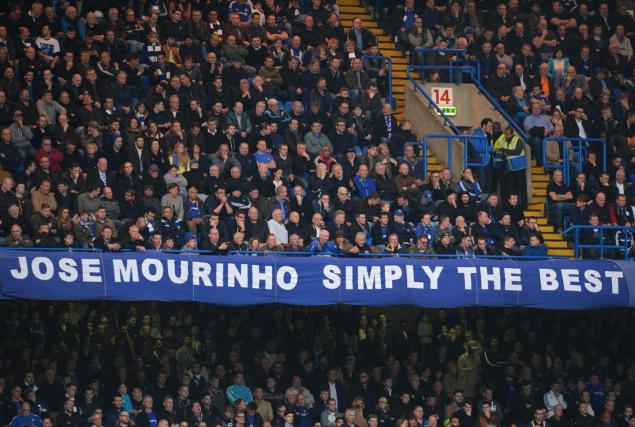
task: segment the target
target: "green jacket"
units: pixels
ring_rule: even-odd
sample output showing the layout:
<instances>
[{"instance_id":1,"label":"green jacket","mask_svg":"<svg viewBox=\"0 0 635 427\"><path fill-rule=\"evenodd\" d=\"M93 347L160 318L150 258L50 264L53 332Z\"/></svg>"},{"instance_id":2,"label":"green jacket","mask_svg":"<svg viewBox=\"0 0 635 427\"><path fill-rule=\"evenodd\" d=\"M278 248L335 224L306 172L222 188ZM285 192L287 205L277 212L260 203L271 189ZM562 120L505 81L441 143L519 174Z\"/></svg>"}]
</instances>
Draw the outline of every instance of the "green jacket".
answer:
<instances>
[{"instance_id":1,"label":"green jacket","mask_svg":"<svg viewBox=\"0 0 635 427\"><path fill-rule=\"evenodd\" d=\"M333 152L333 148L332 144L326 134L322 133L319 134L319 138L314 135L310 130L305 136L304 139L308 153L315 156L319 154L323 146L327 145L332 153Z\"/></svg>"}]
</instances>

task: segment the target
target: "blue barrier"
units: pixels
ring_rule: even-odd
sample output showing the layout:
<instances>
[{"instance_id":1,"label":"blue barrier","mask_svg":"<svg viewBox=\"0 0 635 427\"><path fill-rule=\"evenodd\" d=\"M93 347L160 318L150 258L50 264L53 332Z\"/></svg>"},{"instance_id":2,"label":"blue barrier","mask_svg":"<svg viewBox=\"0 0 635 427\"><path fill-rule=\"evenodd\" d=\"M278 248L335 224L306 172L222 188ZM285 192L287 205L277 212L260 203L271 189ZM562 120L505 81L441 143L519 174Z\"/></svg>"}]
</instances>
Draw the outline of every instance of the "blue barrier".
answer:
<instances>
[{"instance_id":1,"label":"blue barrier","mask_svg":"<svg viewBox=\"0 0 635 427\"><path fill-rule=\"evenodd\" d=\"M449 259L462 259L466 258L489 259L508 259L531 260L566 259L569 257L564 256L528 256L522 255L516 256L494 255L471 255L471 256L455 254L429 254L375 253L367 254L356 254L355 257L366 258L386 258L390 257L413 258ZM318 256L341 257L346 257L346 255L323 255L318 253L308 252L269 251L230 251L229 255L241 255L286 256Z\"/></svg>"},{"instance_id":2,"label":"blue barrier","mask_svg":"<svg viewBox=\"0 0 635 427\"><path fill-rule=\"evenodd\" d=\"M469 70L459 70L461 60L468 61L468 58L462 58L452 59L451 57L449 65L425 65L425 56L429 53L437 54L441 53L446 54L465 55L468 51L461 49L451 49L429 48L417 48L413 50L415 54L420 54L420 60L421 80L423 81L425 77L425 71L430 70L449 71L449 81L454 83L454 73L461 71L469 73Z\"/></svg>"},{"instance_id":3,"label":"blue barrier","mask_svg":"<svg viewBox=\"0 0 635 427\"><path fill-rule=\"evenodd\" d=\"M467 74L472 74L476 71L476 77L480 82L480 63L477 59L461 58L457 58L459 59L449 61L451 65L456 63L458 70L456 71ZM461 65L465 63L467 65Z\"/></svg>"},{"instance_id":4,"label":"blue barrier","mask_svg":"<svg viewBox=\"0 0 635 427\"><path fill-rule=\"evenodd\" d=\"M480 63L476 60L472 60L468 58L464 58L450 59L449 65L434 66L425 64L425 54L430 53L444 53L460 55L466 55L467 51L460 49L417 48L413 51L421 53L421 58L420 65L414 68L420 70L420 77L423 82L426 70L444 70L449 72L449 78L450 82L454 82L454 76L460 73L467 75L477 88L500 114L505 118L509 125L523 140L527 141L527 136L523 129L515 121L483 85L480 78ZM469 64L466 66L461 64Z\"/></svg>"},{"instance_id":5,"label":"blue barrier","mask_svg":"<svg viewBox=\"0 0 635 427\"><path fill-rule=\"evenodd\" d=\"M570 168L569 153L570 151L577 152L578 156L577 157L580 161L580 171L582 168L585 157L583 153L586 149L586 145L593 144L602 144L602 156L603 170L605 173L607 169L606 140L603 138L578 138L556 137L548 137L543 139L542 144L542 159L543 167L548 170L555 169L562 169L564 182L568 185L570 184ZM560 150L563 160L563 164L555 163L547 163L546 158L546 144L550 141L558 142L560 145ZM567 142L572 142L572 147L567 147Z\"/></svg>"},{"instance_id":6,"label":"blue barrier","mask_svg":"<svg viewBox=\"0 0 635 427\"><path fill-rule=\"evenodd\" d=\"M630 247L628 243L632 240L633 235L635 232L635 228L632 227L607 225L600 226L584 225L573 225L562 231L563 236L574 232L574 252L575 258L579 258L580 254L580 249L600 249L600 258L604 258L604 253L605 249L614 249L622 251L624 259L628 259L628 254ZM580 244L580 230L597 229L600 233L600 244ZM604 243L605 237L605 231L625 232L623 244L615 244L613 245Z\"/></svg>"},{"instance_id":7,"label":"blue barrier","mask_svg":"<svg viewBox=\"0 0 635 427\"><path fill-rule=\"evenodd\" d=\"M478 89L492 105L505 119L508 123L511 128L525 141L527 140L527 136L522 127L518 125L518 124L498 102L474 75L470 74L471 79L472 81Z\"/></svg>"},{"instance_id":8,"label":"blue barrier","mask_svg":"<svg viewBox=\"0 0 635 427\"><path fill-rule=\"evenodd\" d=\"M567 256L529 256L521 255L512 257L500 255L474 255L470 256L454 254L407 254L372 253L368 254L357 254L356 257L375 258L395 257L412 258L445 258L454 259L458 258L507 259L511 258L524 260L567 259ZM329 256L307 251L272 251L262 250L256 251L235 250L226 252L227 255L262 256ZM102 251L92 248L79 249L53 248L13 247L1 247L0 250L35 252L75 252L102 253ZM210 252L205 250L187 250L166 249L162 250L147 250L147 252L156 253L195 255L206 255L210 256ZM124 250L116 251L115 253L127 252L132 253L140 251Z\"/></svg>"},{"instance_id":9,"label":"blue barrier","mask_svg":"<svg viewBox=\"0 0 635 427\"><path fill-rule=\"evenodd\" d=\"M98 249L92 248L71 248L39 247L32 247L10 246L2 246L0 249L5 250L17 250L39 252L78 252L97 253L101 253L102 251Z\"/></svg>"},{"instance_id":10,"label":"blue barrier","mask_svg":"<svg viewBox=\"0 0 635 427\"><path fill-rule=\"evenodd\" d=\"M469 146L469 139L483 139L487 142L487 136L469 135L451 135L431 134L429 135L424 135L423 143L427 147L430 139L445 139L447 142L448 159L447 163L451 173L453 170L453 159L452 146L454 141L457 140L463 144L464 159L463 168L472 167L487 167L489 164L489 151L485 151L485 159L482 163L476 162L468 162Z\"/></svg>"},{"instance_id":11,"label":"blue barrier","mask_svg":"<svg viewBox=\"0 0 635 427\"><path fill-rule=\"evenodd\" d=\"M392 59L390 56L378 55L366 55L361 57L362 65L362 70L364 66L366 61L366 60L373 59L378 59L387 62L388 66L388 101L394 109L396 106L396 102L393 97L392 76L393 78L392 63Z\"/></svg>"}]
</instances>

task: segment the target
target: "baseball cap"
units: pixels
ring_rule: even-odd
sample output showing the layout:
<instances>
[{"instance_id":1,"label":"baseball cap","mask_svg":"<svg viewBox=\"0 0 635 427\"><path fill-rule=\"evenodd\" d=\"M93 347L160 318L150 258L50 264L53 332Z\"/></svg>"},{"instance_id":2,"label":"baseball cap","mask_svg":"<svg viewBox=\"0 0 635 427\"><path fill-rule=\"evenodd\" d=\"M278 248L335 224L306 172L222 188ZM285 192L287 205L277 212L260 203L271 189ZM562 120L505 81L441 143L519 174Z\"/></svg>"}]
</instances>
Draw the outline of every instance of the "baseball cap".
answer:
<instances>
[{"instance_id":1,"label":"baseball cap","mask_svg":"<svg viewBox=\"0 0 635 427\"><path fill-rule=\"evenodd\" d=\"M400 209L396 209L398 210L395 210L394 215L395 216L404 216L404 211Z\"/></svg>"}]
</instances>

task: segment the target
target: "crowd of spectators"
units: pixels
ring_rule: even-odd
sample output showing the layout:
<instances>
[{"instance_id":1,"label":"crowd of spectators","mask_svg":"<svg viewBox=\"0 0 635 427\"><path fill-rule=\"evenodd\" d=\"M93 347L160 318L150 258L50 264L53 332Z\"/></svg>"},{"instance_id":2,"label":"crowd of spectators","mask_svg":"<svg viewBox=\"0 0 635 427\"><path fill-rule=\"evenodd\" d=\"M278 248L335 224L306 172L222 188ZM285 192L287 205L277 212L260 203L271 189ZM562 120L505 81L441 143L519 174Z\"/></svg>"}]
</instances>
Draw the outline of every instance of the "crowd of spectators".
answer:
<instances>
[{"instance_id":1,"label":"crowd of spectators","mask_svg":"<svg viewBox=\"0 0 635 427\"><path fill-rule=\"evenodd\" d=\"M93 248L105 251L160 249L204 250L215 255L232 251L308 251L322 254L358 256L371 253L463 255L545 256L547 250L535 218L525 218L522 209L527 199L503 173L497 175L504 186L500 198L495 188L489 190L468 167L457 181L447 169L425 175L418 146L404 143L416 140L410 121L397 122L386 96L387 74L383 61L360 59L367 54L379 54L376 36L356 17L349 29L341 26L334 1L229 1L183 2L155 0L144 2L6 2L0 20L0 174L0 242L6 246L56 248Z\"/></svg>"},{"instance_id":2,"label":"crowd of spectators","mask_svg":"<svg viewBox=\"0 0 635 427\"><path fill-rule=\"evenodd\" d=\"M495 99L506 111L517 128L523 131L537 165L568 170L569 182L562 182L560 171L554 176L548 194L550 220L557 227L572 225L632 225L634 200L631 182L635 177L634 137L635 133L635 110L633 106L635 87L632 39L635 35L633 4L627 1L603 2L578 2L565 0L526 2L511 0L504 2L486 0L444 1L427 0L424 4L407 0L402 7L388 10L386 2L378 2L399 44L417 65L420 57L417 48L448 48L465 50L465 54L429 53L426 61L431 65L449 65L453 60L478 61L481 81ZM488 166L477 170L481 186L486 192L496 188L500 179L496 174L495 155L491 155ZM495 144L498 136L489 129L487 146L473 141L473 151L481 154ZM424 77L431 82L447 81L449 73L442 70L426 70ZM606 142L607 156L604 160L601 142L570 141L565 138L603 138ZM597 230L583 237L587 243L598 244L601 237ZM571 212L577 203L584 212ZM598 215L598 221L590 221L590 214ZM544 141L546 137L566 139ZM609 166L605 171L602 166L605 160ZM461 72L453 74L460 81ZM519 188L515 182L511 188Z\"/></svg>"},{"instance_id":3,"label":"crowd of spectators","mask_svg":"<svg viewBox=\"0 0 635 427\"><path fill-rule=\"evenodd\" d=\"M110 303L47 303L33 302L2 302L1 320L3 328L0 364L0 424L15 427L392 427L634 427L633 404L635 397L635 361L631 349L635 320L632 309L588 313L507 309L469 309L425 311L389 310L384 312L340 306L314 308L270 306L243 308L213 307L204 304Z\"/></svg>"}]
</instances>

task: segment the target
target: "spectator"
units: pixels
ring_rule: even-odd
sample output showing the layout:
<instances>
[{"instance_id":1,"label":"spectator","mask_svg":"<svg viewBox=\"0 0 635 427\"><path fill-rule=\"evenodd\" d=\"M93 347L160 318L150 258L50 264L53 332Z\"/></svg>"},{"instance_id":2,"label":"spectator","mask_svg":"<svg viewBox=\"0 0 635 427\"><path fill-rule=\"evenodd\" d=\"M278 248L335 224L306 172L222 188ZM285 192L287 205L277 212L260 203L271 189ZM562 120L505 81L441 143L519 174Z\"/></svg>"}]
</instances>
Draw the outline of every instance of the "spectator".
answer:
<instances>
[{"instance_id":1,"label":"spectator","mask_svg":"<svg viewBox=\"0 0 635 427\"><path fill-rule=\"evenodd\" d=\"M558 169L553 172L552 179L547 188L547 192L551 213L553 220L558 227L563 227L563 218L564 212L568 210L573 200L573 195L567 184L563 182L563 174L561 170Z\"/></svg>"}]
</instances>

